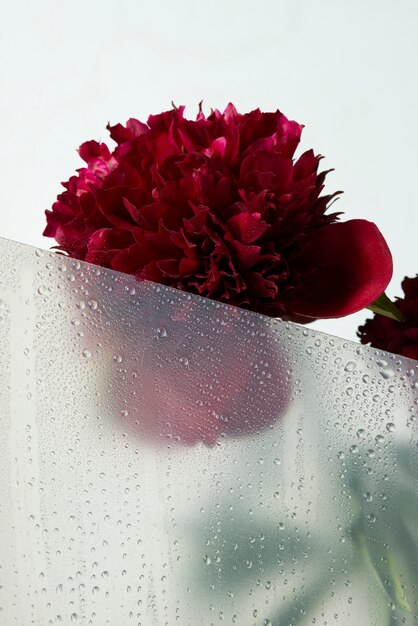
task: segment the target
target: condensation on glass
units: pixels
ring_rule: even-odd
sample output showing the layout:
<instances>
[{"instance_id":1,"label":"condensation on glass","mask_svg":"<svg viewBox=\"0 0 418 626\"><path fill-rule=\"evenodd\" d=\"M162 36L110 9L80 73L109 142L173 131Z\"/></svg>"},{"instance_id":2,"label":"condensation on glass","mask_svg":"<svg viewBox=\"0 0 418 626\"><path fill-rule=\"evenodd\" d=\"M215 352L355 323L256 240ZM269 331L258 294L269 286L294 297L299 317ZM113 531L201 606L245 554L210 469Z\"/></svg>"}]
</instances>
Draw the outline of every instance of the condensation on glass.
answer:
<instances>
[{"instance_id":1,"label":"condensation on glass","mask_svg":"<svg viewBox=\"0 0 418 626\"><path fill-rule=\"evenodd\" d=\"M0 623L7 625L185 625L294 626L299 625L384 626L417 624L418 532L417 363L289 323L281 322L6 240L0 240Z\"/></svg>"}]
</instances>

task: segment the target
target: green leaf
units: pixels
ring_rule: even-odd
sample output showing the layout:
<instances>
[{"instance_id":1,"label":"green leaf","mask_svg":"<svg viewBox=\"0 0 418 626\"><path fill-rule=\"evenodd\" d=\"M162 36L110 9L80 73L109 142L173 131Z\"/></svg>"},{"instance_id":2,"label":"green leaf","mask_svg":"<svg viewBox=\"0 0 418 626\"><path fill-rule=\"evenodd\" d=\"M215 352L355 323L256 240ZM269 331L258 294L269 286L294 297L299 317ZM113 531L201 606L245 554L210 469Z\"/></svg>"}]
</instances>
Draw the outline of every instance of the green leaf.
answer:
<instances>
[{"instance_id":1,"label":"green leaf","mask_svg":"<svg viewBox=\"0 0 418 626\"><path fill-rule=\"evenodd\" d=\"M373 303L366 308L376 313L398 321L404 321L404 316L395 304L395 303L391 301L384 292L380 297L376 299Z\"/></svg>"}]
</instances>

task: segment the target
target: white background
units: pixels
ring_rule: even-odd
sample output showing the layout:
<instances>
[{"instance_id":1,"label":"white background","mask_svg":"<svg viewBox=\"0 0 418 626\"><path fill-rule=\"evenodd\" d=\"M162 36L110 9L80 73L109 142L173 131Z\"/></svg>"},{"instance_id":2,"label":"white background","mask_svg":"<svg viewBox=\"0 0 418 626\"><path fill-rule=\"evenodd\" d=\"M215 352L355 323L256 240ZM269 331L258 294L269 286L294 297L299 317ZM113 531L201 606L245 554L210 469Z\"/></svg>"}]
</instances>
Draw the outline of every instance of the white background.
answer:
<instances>
[{"instance_id":1,"label":"white background","mask_svg":"<svg viewBox=\"0 0 418 626\"><path fill-rule=\"evenodd\" d=\"M84 139L106 139L105 123L125 122L131 115L145 121L148 115L170 108L171 101L187 105L187 115L194 118L199 100L203 99L206 112L212 107L221 109L231 100L241 113L259 107L264 110L281 109L287 116L305 124L301 151L311 147L325 156L324 167L337 170L328 177L327 191L342 189L346 192L334 208L345 212L345 219L363 217L376 222L388 241L394 256L394 277L388 290L389 296L400 294L400 279L418 272L417 236L418 232L417 201L418 136L417 121L418 2L414 0L317 0L230 0L194 1L92 0L13 2L2 1L0 27L1 150L0 155L0 236L47 248L54 243L42 237L45 209L50 207L60 189L59 182L67 179L81 163L75 149ZM316 322L316 328L354 340L357 325L366 318L365 312L344 319Z\"/></svg>"}]
</instances>

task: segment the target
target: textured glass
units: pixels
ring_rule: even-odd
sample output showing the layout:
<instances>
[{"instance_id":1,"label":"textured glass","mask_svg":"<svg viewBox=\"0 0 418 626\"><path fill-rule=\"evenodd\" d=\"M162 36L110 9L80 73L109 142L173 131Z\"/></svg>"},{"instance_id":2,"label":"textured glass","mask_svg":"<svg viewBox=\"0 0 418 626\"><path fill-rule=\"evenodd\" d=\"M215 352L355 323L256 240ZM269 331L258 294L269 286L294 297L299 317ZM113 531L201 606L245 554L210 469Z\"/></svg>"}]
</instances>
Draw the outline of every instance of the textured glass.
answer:
<instances>
[{"instance_id":1,"label":"textured glass","mask_svg":"<svg viewBox=\"0 0 418 626\"><path fill-rule=\"evenodd\" d=\"M53 254L0 239L0 623L6 625L95 624L158 626L227 624L290 626L303 625L385 626L417 624L418 536L417 362L367 348L299 326L278 321Z\"/></svg>"}]
</instances>

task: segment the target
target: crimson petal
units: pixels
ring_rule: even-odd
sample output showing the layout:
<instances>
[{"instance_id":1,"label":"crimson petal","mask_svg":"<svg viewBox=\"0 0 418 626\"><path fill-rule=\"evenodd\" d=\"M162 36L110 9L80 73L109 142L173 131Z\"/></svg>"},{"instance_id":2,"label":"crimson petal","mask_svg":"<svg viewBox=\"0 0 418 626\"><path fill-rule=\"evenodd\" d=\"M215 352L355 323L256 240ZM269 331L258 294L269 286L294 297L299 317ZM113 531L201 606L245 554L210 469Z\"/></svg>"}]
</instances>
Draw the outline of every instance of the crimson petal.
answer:
<instances>
[{"instance_id":1,"label":"crimson petal","mask_svg":"<svg viewBox=\"0 0 418 626\"><path fill-rule=\"evenodd\" d=\"M340 317L354 313L369 305L383 293L391 278L393 269L391 253L381 233L375 224L365 220L358 219L345 222L330 224L311 236L309 244L309 263L313 269L304 276L297 287L289 293L285 303L290 313L311 318L325 318ZM305 253L302 262L304 269L307 265L307 258Z\"/></svg>"},{"instance_id":2,"label":"crimson petal","mask_svg":"<svg viewBox=\"0 0 418 626\"><path fill-rule=\"evenodd\" d=\"M125 230L113 228L103 228L92 234L89 240L86 257L86 261L108 267L112 267L112 260L119 252L131 246L133 242L133 238L130 232Z\"/></svg>"}]
</instances>

